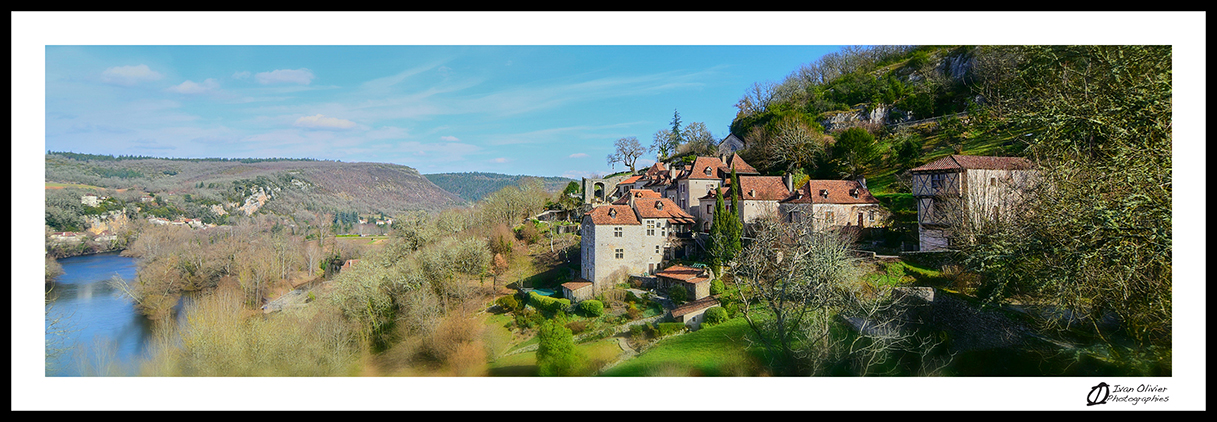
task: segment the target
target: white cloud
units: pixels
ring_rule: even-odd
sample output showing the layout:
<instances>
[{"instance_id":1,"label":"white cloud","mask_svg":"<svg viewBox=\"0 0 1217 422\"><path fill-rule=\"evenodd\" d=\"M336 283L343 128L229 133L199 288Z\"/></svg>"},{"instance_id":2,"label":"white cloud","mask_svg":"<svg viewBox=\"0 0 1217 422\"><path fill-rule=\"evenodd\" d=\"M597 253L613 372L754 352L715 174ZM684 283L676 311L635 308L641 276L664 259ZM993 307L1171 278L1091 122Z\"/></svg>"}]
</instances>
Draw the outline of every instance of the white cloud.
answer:
<instances>
[{"instance_id":1,"label":"white cloud","mask_svg":"<svg viewBox=\"0 0 1217 422\"><path fill-rule=\"evenodd\" d=\"M295 121L294 126L310 129L319 129L342 130L351 129L357 125L350 120L328 117L318 114L318 115L302 117Z\"/></svg>"},{"instance_id":2,"label":"white cloud","mask_svg":"<svg viewBox=\"0 0 1217 422\"><path fill-rule=\"evenodd\" d=\"M240 72L235 72L232 76L233 79L242 79L247 78L251 76L251 72L247 71L238 71Z\"/></svg>"},{"instance_id":3,"label":"white cloud","mask_svg":"<svg viewBox=\"0 0 1217 422\"><path fill-rule=\"evenodd\" d=\"M102 72L102 81L108 83L131 86L143 81L149 81L162 79L163 75L150 69L147 65L141 64L136 66L121 66L109 68Z\"/></svg>"},{"instance_id":4,"label":"white cloud","mask_svg":"<svg viewBox=\"0 0 1217 422\"><path fill-rule=\"evenodd\" d=\"M500 157L491 160L489 161L496 163L505 163L509 161L510 160L504 157Z\"/></svg>"},{"instance_id":5,"label":"white cloud","mask_svg":"<svg viewBox=\"0 0 1217 422\"><path fill-rule=\"evenodd\" d=\"M592 171L571 170L571 171L564 172L562 176L573 179L590 178L599 178L600 174L596 172Z\"/></svg>"},{"instance_id":6,"label":"white cloud","mask_svg":"<svg viewBox=\"0 0 1217 422\"><path fill-rule=\"evenodd\" d=\"M571 155L567 157L570 158L583 158L588 157L588 154L584 153L576 153Z\"/></svg>"},{"instance_id":7,"label":"white cloud","mask_svg":"<svg viewBox=\"0 0 1217 422\"><path fill-rule=\"evenodd\" d=\"M261 84L284 83L292 83L304 85L308 85L315 77L311 70L304 68L296 70L284 69L279 69L269 72L261 72L253 76Z\"/></svg>"},{"instance_id":8,"label":"white cloud","mask_svg":"<svg viewBox=\"0 0 1217 422\"><path fill-rule=\"evenodd\" d=\"M444 141L451 142L458 142L461 141L457 138L453 136L443 136L439 138Z\"/></svg>"},{"instance_id":9,"label":"white cloud","mask_svg":"<svg viewBox=\"0 0 1217 422\"><path fill-rule=\"evenodd\" d=\"M209 78L200 83L196 83L192 81L188 80L178 85L167 88L166 91L174 92L182 94L200 94L215 90L219 88L218 82L214 79Z\"/></svg>"}]
</instances>

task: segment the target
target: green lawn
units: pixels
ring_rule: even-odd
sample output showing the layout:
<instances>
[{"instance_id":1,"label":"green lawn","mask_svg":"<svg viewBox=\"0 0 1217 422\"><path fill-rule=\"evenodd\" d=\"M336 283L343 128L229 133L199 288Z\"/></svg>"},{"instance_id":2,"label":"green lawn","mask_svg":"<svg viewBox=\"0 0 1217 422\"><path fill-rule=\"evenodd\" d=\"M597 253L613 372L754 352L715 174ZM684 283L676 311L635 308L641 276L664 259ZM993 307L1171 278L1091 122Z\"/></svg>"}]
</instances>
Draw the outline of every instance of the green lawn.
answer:
<instances>
[{"instance_id":1,"label":"green lawn","mask_svg":"<svg viewBox=\"0 0 1217 422\"><path fill-rule=\"evenodd\" d=\"M536 351L516 354L499 359L489 365L489 376L537 376ZM591 371L614 360L622 351L615 341L599 340L576 345L576 349L584 356L584 362L588 364L584 375L592 375Z\"/></svg>"},{"instance_id":2,"label":"green lawn","mask_svg":"<svg viewBox=\"0 0 1217 422\"><path fill-rule=\"evenodd\" d=\"M725 323L663 340L640 355L605 372L604 376L754 376L762 374L764 370L746 349L747 342L743 338L751 331L743 318L735 318Z\"/></svg>"}]
</instances>

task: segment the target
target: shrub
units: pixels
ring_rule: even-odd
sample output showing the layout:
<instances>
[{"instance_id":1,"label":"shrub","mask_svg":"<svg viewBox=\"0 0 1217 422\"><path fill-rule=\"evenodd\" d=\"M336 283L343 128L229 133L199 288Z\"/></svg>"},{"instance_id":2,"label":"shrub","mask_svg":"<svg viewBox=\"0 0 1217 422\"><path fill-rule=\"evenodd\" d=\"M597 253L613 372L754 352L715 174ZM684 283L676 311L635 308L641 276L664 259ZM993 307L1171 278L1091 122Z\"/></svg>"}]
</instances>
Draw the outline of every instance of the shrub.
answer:
<instances>
[{"instance_id":1,"label":"shrub","mask_svg":"<svg viewBox=\"0 0 1217 422\"><path fill-rule=\"evenodd\" d=\"M658 323L658 336L665 336L676 333L683 332L687 328L685 324L680 322L671 322L667 323Z\"/></svg>"},{"instance_id":2,"label":"shrub","mask_svg":"<svg viewBox=\"0 0 1217 422\"><path fill-rule=\"evenodd\" d=\"M518 300L513 296L504 296L496 299L495 303L502 308L507 311L512 312L518 312L521 306Z\"/></svg>"},{"instance_id":3,"label":"shrub","mask_svg":"<svg viewBox=\"0 0 1217 422\"><path fill-rule=\"evenodd\" d=\"M630 291L626 291L626 295L624 299L624 301L633 303L637 303L642 301L642 299L637 296L634 292Z\"/></svg>"},{"instance_id":4,"label":"shrub","mask_svg":"<svg viewBox=\"0 0 1217 422\"><path fill-rule=\"evenodd\" d=\"M604 307L603 303L597 300L587 300L579 304L579 309L583 312L588 316L593 317L598 317L604 315Z\"/></svg>"},{"instance_id":5,"label":"shrub","mask_svg":"<svg viewBox=\"0 0 1217 422\"><path fill-rule=\"evenodd\" d=\"M715 325L727 321L729 318L727 310L722 307L712 307L705 312L705 322L709 325Z\"/></svg>"},{"instance_id":6,"label":"shrub","mask_svg":"<svg viewBox=\"0 0 1217 422\"><path fill-rule=\"evenodd\" d=\"M678 286L674 286L668 289L669 298L673 303L675 305L680 305L686 302L687 300L688 293L685 288Z\"/></svg>"},{"instance_id":7,"label":"shrub","mask_svg":"<svg viewBox=\"0 0 1217 422\"><path fill-rule=\"evenodd\" d=\"M717 279L712 280L709 288L709 293L712 295L721 295L726 291L726 287L724 282L720 279L716 278Z\"/></svg>"},{"instance_id":8,"label":"shrub","mask_svg":"<svg viewBox=\"0 0 1217 422\"><path fill-rule=\"evenodd\" d=\"M565 327L571 330L572 334L579 334L586 330L588 326L588 322L585 320L581 320L579 321L574 321L566 324Z\"/></svg>"},{"instance_id":9,"label":"shrub","mask_svg":"<svg viewBox=\"0 0 1217 422\"><path fill-rule=\"evenodd\" d=\"M635 320L641 317L642 313L635 305L631 303L629 307L628 307L626 311L626 315L628 315L629 320Z\"/></svg>"}]
</instances>

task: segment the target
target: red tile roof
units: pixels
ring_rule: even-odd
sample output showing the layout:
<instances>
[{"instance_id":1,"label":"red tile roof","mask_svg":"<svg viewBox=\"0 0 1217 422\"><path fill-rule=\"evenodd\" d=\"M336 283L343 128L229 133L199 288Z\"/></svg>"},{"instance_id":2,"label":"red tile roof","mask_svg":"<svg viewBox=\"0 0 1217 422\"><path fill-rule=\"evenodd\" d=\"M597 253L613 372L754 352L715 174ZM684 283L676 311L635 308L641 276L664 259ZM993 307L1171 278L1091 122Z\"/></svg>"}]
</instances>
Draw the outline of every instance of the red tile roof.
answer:
<instances>
[{"instance_id":1,"label":"red tile roof","mask_svg":"<svg viewBox=\"0 0 1217 422\"><path fill-rule=\"evenodd\" d=\"M708 277L703 277L704 269L697 268L680 265L674 265L656 273L657 276L673 279L681 281L695 283L700 281L697 280L708 280Z\"/></svg>"},{"instance_id":2,"label":"red tile roof","mask_svg":"<svg viewBox=\"0 0 1217 422\"><path fill-rule=\"evenodd\" d=\"M676 308L671 311L672 317L679 317L687 314L719 305L718 300L712 297L707 297L691 302L687 303Z\"/></svg>"},{"instance_id":3,"label":"red tile roof","mask_svg":"<svg viewBox=\"0 0 1217 422\"><path fill-rule=\"evenodd\" d=\"M761 200L780 201L789 197L791 193L786 187L783 177L779 176L739 176L741 188L740 192L742 200Z\"/></svg>"},{"instance_id":4,"label":"red tile roof","mask_svg":"<svg viewBox=\"0 0 1217 422\"><path fill-rule=\"evenodd\" d=\"M618 185L623 184L630 184L635 182L643 178L643 176L641 175L636 175L628 178L618 183Z\"/></svg>"},{"instance_id":5,"label":"red tile roof","mask_svg":"<svg viewBox=\"0 0 1217 422\"><path fill-rule=\"evenodd\" d=\"M786 199L782 203L844 204L875 204L880 203L867 189L863 188L859 182L850 180L810 180L801 187L797 189ZM857 194L855 198L850 192ZM745 183L741 179L741 184Z\"/></svg>"},{"instance_id":6,"label":"red tile roof","mask_svg":"<svg viewBox=\"0 0 1217 422\"><path fill-rule=\"evenodd\" d=\"M722 170L728 175L733 168L735 170L737 175L750 174L761 174L757 170L745 162L737 153L733 153L733 155L727 159L727 166Z\"/></svg>"},{"instance_id":7,"label":"red tile roof","mask_svg":"<svg viewBox=\"0 0 1217 422\"><path fill-rule=\"evenodd\" d=\"M614 201L612 204L617 205L627 205L631 198L660 198L661 196L659 193L649 189L630 189L629 193Z\"/></svg>"},{"instance_id":8,"label":"red tile roof","mask_svg":"<svg viewBox=\"0 0 1217 422\"><path fill-rule=\"evenodd\" d=\"M695 222L694 217L682 210L673 202L669 199L665 198L652 198L648 197L636 199L634 205L638 215L642 218L666 218L670 221L680 224L689 224Z\"/></svg>"},{"instance_id":9,"label":"red tile roof","mask_svg":"<svg viewBox=\"0 0 1217 422\"><path fill-rule=\"evenodd\" d=\"M608 205L594 208L584 215L591 217L593 224L598 225L639 225L641 224L631 206L625 205Z\"/></svg>"},{"instance_id":10,"label":"red tile roof","mask_svg":"<svg viewBox=\"0 0 1217 422\"><path fill-rule=\"evenodd\" d=\"M719 170L726 166L722 161L715 157L697 157L693 164L689 166L687 170L677 177L677 179L720 179ZM706 174L708 168L710 174Z\"/></svg>"},{"instance_id":11,"label":"red tile roof","mask_svg":"<svg viewBox=\"0 0 1217 422\"><path fill-rule=\"evenodd\" d=\"M563 283L561 286L568 289L572 291L576 291L582 288L588 287L593 285L593 283L586 281L580 281L576 280L571 282Z\"/></svg>"},{"instance_id":12,"label":"red tile roof","mask_svg":"<svg viewBox=\"0 0 1217 422\"><path fill-rule=\"evenodd\" d=\"M1032 168L1032 163L1027 159L1019 157L978 156L956 155L951 155L934 161L925 165L911 169L911 172L960 169L983 169L1006 170L1023 170Z\"/></svg>"},{"instance_id":13,"label":"red tile roof","mask_svg":"<svg viewBox=\"0 0 1217 422\"><path fill-rule=\"evenodd\" d=\"M652 179L658 176L667 174L667 171L664 166L662 162L657 162L651 166L644 174L648 179Z\"/></svg>"}]
</instances>

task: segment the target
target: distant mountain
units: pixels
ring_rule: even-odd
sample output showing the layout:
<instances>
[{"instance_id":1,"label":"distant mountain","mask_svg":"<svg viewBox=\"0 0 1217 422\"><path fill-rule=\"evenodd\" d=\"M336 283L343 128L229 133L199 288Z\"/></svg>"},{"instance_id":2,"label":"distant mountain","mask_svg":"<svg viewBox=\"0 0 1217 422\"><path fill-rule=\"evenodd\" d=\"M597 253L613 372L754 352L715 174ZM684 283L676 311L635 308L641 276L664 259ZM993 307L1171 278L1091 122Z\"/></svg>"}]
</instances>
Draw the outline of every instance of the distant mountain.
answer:
<instances>
[{"instance_id":1,"label":"distant mountain","mask_svg":"<svg viewBox=\"0 0 1217 422\"><path fill-rule=\"evenodd\" d=\"M475 202L489 194L508 186L515 185L525 178L533 178L541 180L546 191L556 193L561 191L571 182L576 180L562 177L545 177L475 172L465 173L439 173L422 175L427 179L444 190L454 193L467 202Z\"/></svg>"},{"instance_id":2,"label":"distant mountain","mask_svg":"<svg viewBox=\"0 0 1217 422\"><path fill-rule=\"evenodd\" d=\"M75 183L112 189L132 189L164 196L184 209L221 204L233 212L229 204L245 204L252 198L265 196L263 211L286 215L302 210L331 213L343 212L380 213L391 216L410 210L436 211L463 203L461 198L437 186L412 167L381 163L347 163L332 161L277 159L171 159L144 157L119 157L50 152L46 156L45 181L60 183Z\"/></svg>"}]
</instances>

